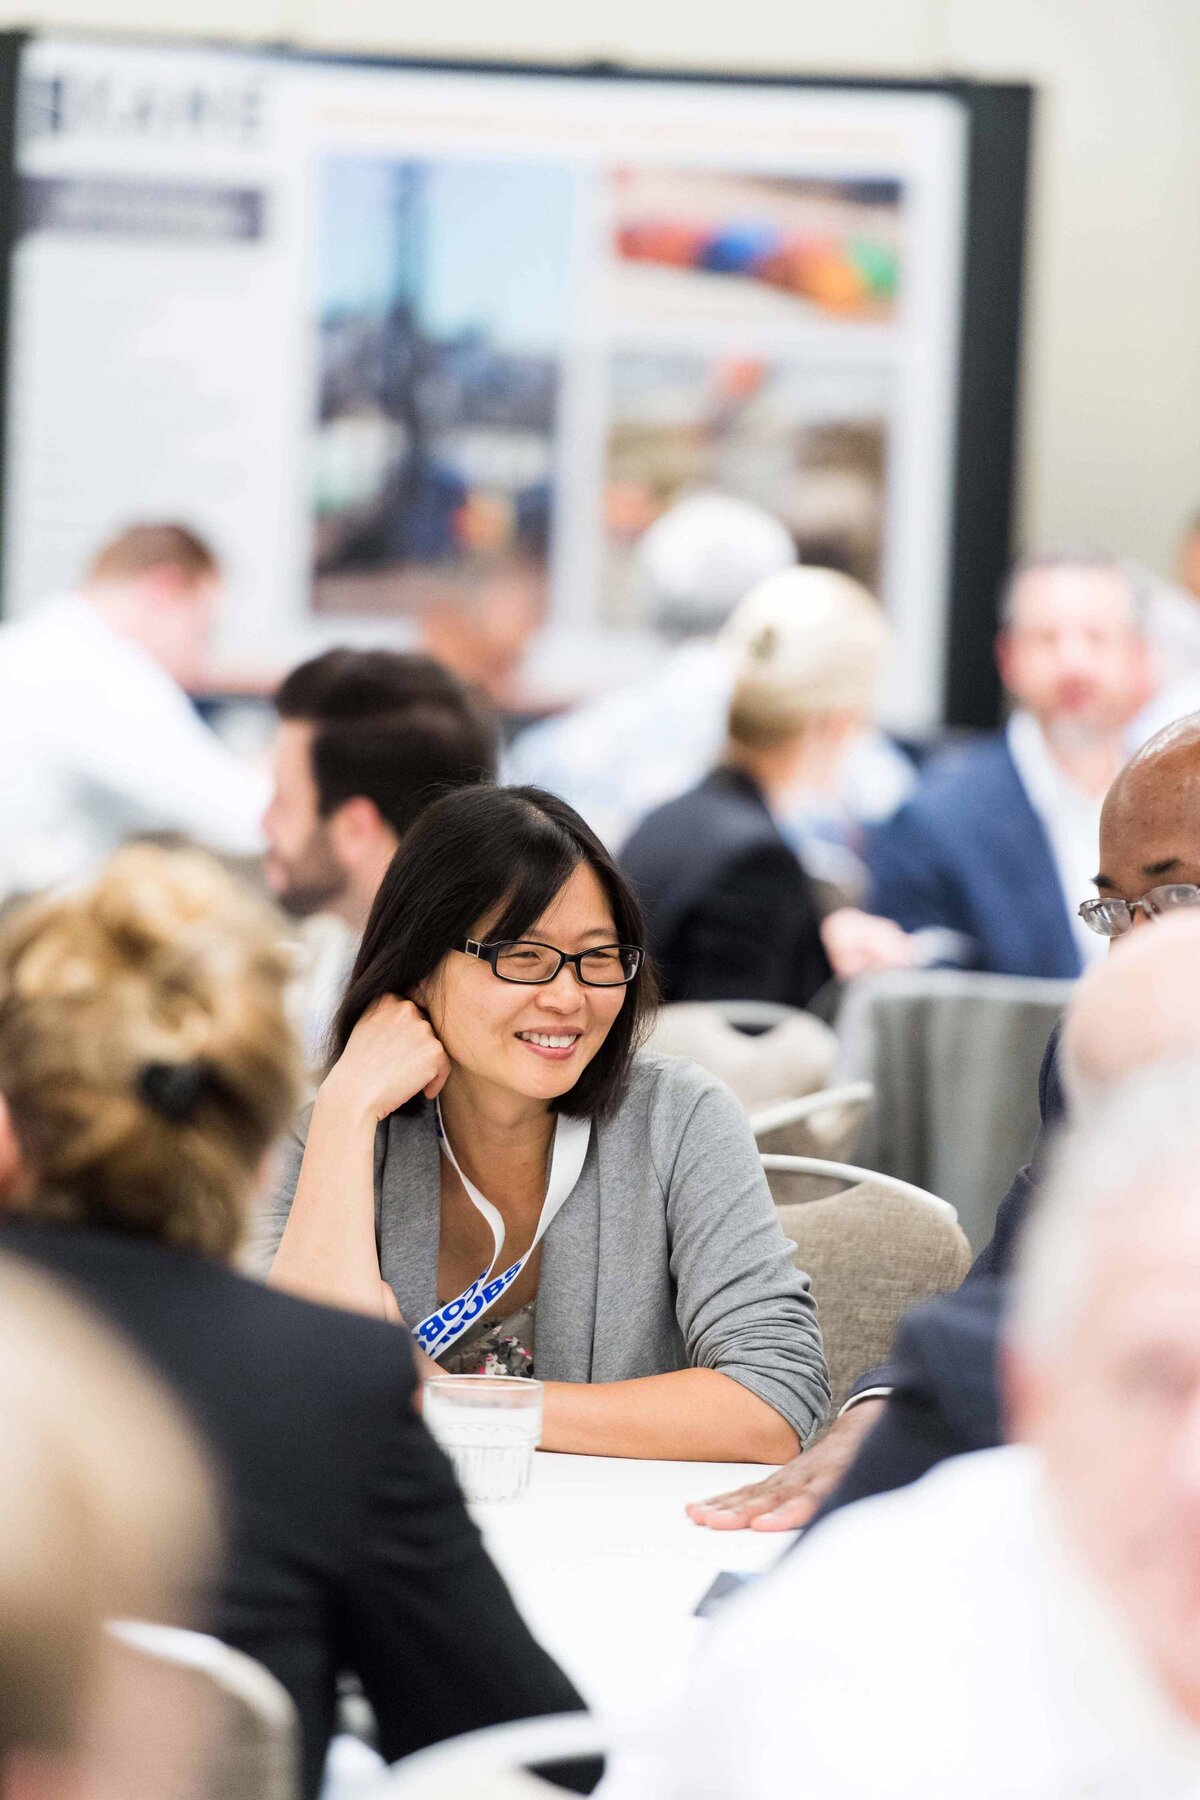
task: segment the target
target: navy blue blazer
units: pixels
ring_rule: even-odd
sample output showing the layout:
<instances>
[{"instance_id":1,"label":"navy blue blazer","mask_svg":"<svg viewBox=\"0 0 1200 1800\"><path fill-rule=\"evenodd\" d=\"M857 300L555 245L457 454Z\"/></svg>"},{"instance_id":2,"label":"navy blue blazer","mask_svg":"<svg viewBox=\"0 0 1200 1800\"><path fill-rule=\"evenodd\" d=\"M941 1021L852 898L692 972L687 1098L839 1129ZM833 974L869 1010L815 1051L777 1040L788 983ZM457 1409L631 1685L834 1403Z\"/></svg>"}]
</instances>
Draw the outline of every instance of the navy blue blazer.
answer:
<instances>
[{"instance_id":1,"label":"navy blue blazer","mask_svg":"<svg viewBox=\"0 0 1200 1800\"><path fill-rule=\"evenodd\" d=\"M880 1417L864 1439L854 1459L818 1516L822 1518L852 1502L910 1484L946 1458L998 1445L1004 1439L997 1362L1007 1283L989 1276L970 1278L958 1289L912 1310L899 1325L889 1374L894 1386Z\"/></svg>"},{"instance_id":2,"label":"navy blue blazer","mask_svg":"<svg viewBox=\"0 0 1200 1800\"><path fill-rule=\"evenodd\" d=\"M859 1499L908 1484L945 1458L996 1445L1003 1439L997 1357L1016 1244L1043 1177L1048 1146L1066 1113L1057 1055L1060 1027L1056 1027L1047 1047L1038 1084L1042 1123L1029 1165L1019 1171L998 1212L994 1237L975 1262L960 1288L914 1310L901 1321L889 1364L863 1378L857 1386L888 1385L892 1390L886 1407L864 1439L853 1462L822 1509L819 1518Z\"/></svg>"},{"instance_id":3,"label":"navy blue blazer","mask_svg":"<svg viewBox=\"0 0 1200 1800\"><path fill-rule=\"evenodd\" d=\"M1081 963L1050 843L1022 785L1003 734L947 752L932 765L914 796L887 822L870 832L865 852L871 877L866 909L893 919L908 932L933 927L948 929L971 941L970 965L989 972L1049 978L1072 978L1081 973Z\"/></svg>"}]
</instances>

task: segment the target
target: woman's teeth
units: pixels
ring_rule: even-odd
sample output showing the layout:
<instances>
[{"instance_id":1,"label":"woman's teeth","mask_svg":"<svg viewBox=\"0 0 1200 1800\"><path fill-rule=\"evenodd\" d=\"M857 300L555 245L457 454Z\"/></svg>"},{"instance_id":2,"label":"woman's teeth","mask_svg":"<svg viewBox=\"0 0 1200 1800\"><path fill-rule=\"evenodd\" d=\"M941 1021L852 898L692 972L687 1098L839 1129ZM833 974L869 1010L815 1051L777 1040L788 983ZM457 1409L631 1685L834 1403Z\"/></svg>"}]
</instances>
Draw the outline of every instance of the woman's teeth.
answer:
<instances>
[{"instance_id":1,"label":"woman's teeth","mask_svg":"<svg viewBox=\"0 0 1200 1800\"><path fill-rule=\"evenodd\" d=\"M557 1034L522 1032L517 1034L523 1041L527 1041L543 1048L569 1048L577 1041L578 1033L564 1034Z\"/></svg>"}]
</instances>

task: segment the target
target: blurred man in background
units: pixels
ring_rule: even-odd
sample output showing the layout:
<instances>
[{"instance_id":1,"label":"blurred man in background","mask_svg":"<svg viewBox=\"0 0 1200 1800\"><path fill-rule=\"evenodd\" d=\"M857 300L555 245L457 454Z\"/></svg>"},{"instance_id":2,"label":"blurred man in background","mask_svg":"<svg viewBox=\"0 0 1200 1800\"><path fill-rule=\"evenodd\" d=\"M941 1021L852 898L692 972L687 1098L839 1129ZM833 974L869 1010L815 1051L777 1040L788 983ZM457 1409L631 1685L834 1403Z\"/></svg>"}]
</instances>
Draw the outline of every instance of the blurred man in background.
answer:
<instances>
[{"instance_id":1,"label":"blurred man in background","mask_svg":"<svg viewBox=\"0 0 1200 1800\"><path fill-rule=\"evenodd\" d=\"M744 501L716 492L698 492L674 504L641 538L633 552L652 627L675 648L641 680L524 732L506 754L505 778L540 785L570 801L610 846L619 850L648 811L694 786L717 761L723 744L736 660L718 634L736 605L762 580L797 563L795 543L778 518ZM832 833L837 843L860 821L887 817L907 794L915 777L906 758L879 733L862 732L848 751L841 794L815 818L802 795L783 822L786 835L807 856L811 845L817 875L841 870L843 861L820 860L819 835Z\"/></svg>"},{"instance_id":2,"label":"blurred man in background","mask_svg":"<svg viewBox=\"0 0 1200 1800\"><path fill-rule=\"evenodd\" d=\"M264 780L232 755L198 717L185 691L201 681L222 589L221 571L212 550L184 525L155 523L130 526L95 554L76 593L45 602L32 615L0 628L0 758L11 774L0 795L0 895L34 890L87 873L124 839L148 833L177 833L221 853L244 857L260 851Z\"/></svg>"},{"instance_id":3,"label":"blurred man in background","mask_svg":"<svg viewBox=\"0 0 1200 1800\"><path fill-rule=\"evenodd\" d=\"M378 886L399 842L426 802L445 789L493 778L496 754L496 728L486 705L456 676L428 655L381 650L357 651L341 647L300 665L283 681L274 701L281 721L274 752L274 790L262 822L268 845L265 868L268 884L284 909L297 918L326 913L342 927L309 935L309 968L297 1000L299 1024L312 1063L319 1061L332 1009L349 974Z\"/></svg>"},{"instance_id":4,"label":"blurred man in background","mask_svg":"<svg viewBox=\"0 0 1200 1800\"><path fill-rule=\"evenodd\" d=\"M847 1508L714 1624L662 1765L646 1780L610 1781L611 1793L741 1800L801 1791L814 1800L993 1797L1177 1800L1200 1789L1200 1196L1196 1066L1184 1063L1134 1081L1073 1133L1026 1237L1002 1365L1010 1445L955 1459L908 1488Z\"/></svg>"},{"instance_id":5,"label":"blurred man in background","mask_svg":"<svg viewBox=\"0 0 1200 1800\"><path fill-rule=\"evenodd\" d=\"M1196 513L1189 520L1184 530L1180 544L1178 570L1178 577L1181 587L1200 604L1200 513Z\"/></svg>"},{"instance_id":6,"label":"blurred man in background","mask_svg":"<svg viewBox=\"0 0 1200 1800\"><path fill-rule=\"evenodd\" d=\"M901 927L907 938L863 915L849 918L831 955L842 976L925 961L953 961L997 973L1072 978L1105 947L1076 915L1095 875L1100 811L1104 795L1124 761L1130 721L1146 697L1151 676L1144 611L1128 570L1114 560L1035 559L1017 566L1007 587L996 650L1001 676L1014 708L1004 732L941 757L897 815L870 835L867 911Z\"/></svg>"}]
</instances>

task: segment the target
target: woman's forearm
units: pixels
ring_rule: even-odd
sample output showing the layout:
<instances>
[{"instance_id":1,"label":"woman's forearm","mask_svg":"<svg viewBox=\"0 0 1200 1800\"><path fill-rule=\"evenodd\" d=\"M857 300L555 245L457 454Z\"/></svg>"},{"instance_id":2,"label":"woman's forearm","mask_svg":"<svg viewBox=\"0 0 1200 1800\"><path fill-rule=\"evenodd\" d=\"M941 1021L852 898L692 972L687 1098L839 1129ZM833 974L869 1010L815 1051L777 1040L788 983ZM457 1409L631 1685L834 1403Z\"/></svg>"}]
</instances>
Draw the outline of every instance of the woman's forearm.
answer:
<instances>
[{"instance_id":1,"label":"woman's forearm","mask_svg":"<svg viewBox=\"0 0 1200 1800\"><path fill-rule=\"evenodd\" d=\"M270 1283L310 1299L382 1317L381 1280L374 1224L374 1151L376 1120L334 1089L322 1087L314 1104L302 1166L290 1213L268 1279Z\"/></svg>"},{"instance_id":2,"label":"woman's forearm","mask_svg":"<svg viewBox=\"0 0 1200 1800\"><path fill-rule=\"evenodd\" d=\"M796 1432L774 1408L731 1377L710 1369L692 1369L605 1384L547 1383L544 1394L544 1425L541 1446L544 1450L645 1459L782 1463L794 1458L800 1447Z\"/></svg>"}]
</instances>

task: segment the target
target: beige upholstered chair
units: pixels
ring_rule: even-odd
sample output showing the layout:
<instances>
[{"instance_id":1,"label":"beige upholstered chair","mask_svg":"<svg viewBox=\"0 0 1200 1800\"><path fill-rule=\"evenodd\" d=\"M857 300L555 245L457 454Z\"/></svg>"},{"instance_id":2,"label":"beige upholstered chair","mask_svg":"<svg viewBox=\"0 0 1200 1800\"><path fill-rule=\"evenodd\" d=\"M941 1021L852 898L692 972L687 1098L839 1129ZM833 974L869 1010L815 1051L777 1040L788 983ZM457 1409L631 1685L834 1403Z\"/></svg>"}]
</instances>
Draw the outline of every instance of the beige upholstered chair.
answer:
<instances>
[{"instance_id":1,"label":"beige upholstered chair","mask_svg":"<svg viewBox=\"0 0 1200 1800\"><path fill-rule=\"evenodd\" d=\"M299 1790L298 1722L292 1700L277 1678L252 1658L211 1637L190 1631L138 1621L113 1621L108 1630L126 1652L143 1666L147 1736L152 1737L155 1723L151 1713L158 1686L153 1676L170 1675L172 1692L192 1695L196 1710L205 1720L206 1759L202 1784L187 1789L189 1800L294 1800Z\"/></svg>"},{"instance_id":2,"label":"beige upholstered chair","mask_svg":"<svg viewBox=\"0 0 1200 1800\"><path fill-rule=\"evenodd\" d=\"M874 1091L869 1082L856 1082L825 1089L799 1098L779 1102L751 1113L750 1122L760 1152L841 1160L849 1156L872 1103Z\"/></svg>"},{"instance_id":3,"label":"beige upholstered chair","mask_svg":"<svg viewBox=\"0 0 1200 1800\"><path fill-rule=\"evenodd\" d=\"M838 1046L830 1028L810 1014L796 1009L745 1002L692 1002L663 1007L655 1026L649 1047L664 1053L689 1057L727 1083L748 1111L806 1095L825 1086Z\"/></svg>"},{"instance_id":4,"label":"beige upholstered chair","mask_svg":"<svg viewBox=\"0 0 1200 1800\"><path fill-rule=\"evenodd\" d=\"M866 1171L843 1171L843 1190L817 1199L792 1197L797 1186L811 1182L809 1171L789 1169L790 1159L772 1157L763 1159L783 1229L796 1247L796 1264L808 1273L817 1305L836 1412L861 1374L887 1358L900 1317L918 1302L959 1285L970 1265L972 1253L951 1207L920 1190Z\"/></svg>"}]
</instances>

